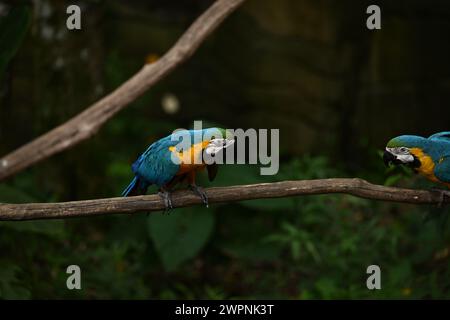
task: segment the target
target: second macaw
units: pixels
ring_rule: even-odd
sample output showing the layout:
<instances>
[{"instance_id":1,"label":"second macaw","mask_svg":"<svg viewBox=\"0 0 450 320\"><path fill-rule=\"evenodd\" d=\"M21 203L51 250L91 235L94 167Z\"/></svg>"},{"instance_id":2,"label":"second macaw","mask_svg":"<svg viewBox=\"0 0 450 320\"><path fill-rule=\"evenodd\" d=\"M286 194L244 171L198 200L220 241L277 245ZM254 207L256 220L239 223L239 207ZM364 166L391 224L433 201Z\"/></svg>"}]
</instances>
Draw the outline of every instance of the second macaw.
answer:
<instances>
[{"instance_id":1,"label":"second macaw","mask_svg":"<svg viewBox=\"0 0 450 320\"><path fill-rule=\"evenodd\" d=\"M213 163L208 165L202 161L202 156L203 152L210 154L218 153L223 149L228 147L234 143L231 134L227 130L220 128L211 128L201 130L186 130L177 132L177 136L184 134L189 137L188 146L184 151L180 145L180 141L172 134L153 143L146 150L132 165L132 170L135 176L132 181L122 194L125 197L145 194L150 185L155 185L159 187L159 194L164 200L167 209L172 208L172 202L170 196L170 191L176 184L187 180L191 189L200 196L203 202L208 206L208 200L206 195L202 189L195 184L196 172L207 167L209 181L213 181L217 173L217 164ZM174 161L175 157L179 161Z\"/></svg>"},{"instance_id":2,"label":"second macaw","mask_svg":"<svg viewBox=\"0 0 450 320\"><path fill-rule=\"evenodd\" d=\"M416 172L422 175L432 181L446 186L450 189L450 132L439 132L427 138L413 135L404 135L393 138L387 144L383 158L386 165L392 164L404 164L409 166ZM441 190L441 196L450 196L450 192L446 190Z\"/></svg>"}]
</instances>

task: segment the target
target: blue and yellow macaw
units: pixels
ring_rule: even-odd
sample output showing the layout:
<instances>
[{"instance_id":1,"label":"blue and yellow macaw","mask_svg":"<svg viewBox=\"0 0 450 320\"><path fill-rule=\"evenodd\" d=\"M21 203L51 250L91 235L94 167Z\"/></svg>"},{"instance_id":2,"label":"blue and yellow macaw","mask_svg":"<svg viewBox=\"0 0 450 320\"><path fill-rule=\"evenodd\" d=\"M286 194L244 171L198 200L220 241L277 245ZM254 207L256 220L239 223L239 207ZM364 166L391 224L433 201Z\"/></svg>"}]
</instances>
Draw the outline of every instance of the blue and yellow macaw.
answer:
<instances>
[{"instance_id":1,"label":"blue and yellow macaw","mask_svg":"<svg viewBox=\"0 0 450 320\"><path fill-rule=\"evenodd\" d=\"M422 175L428 179L446 186L450 189L450 132L439 132L427 138L413 135L404 135L393 138L387 144L383 158L386 165L392 163L397 165L402 164L408 165L416 172ZM449 191L443 190L441 192L442 200L444 195L449 196Z\"/></svg>"},{"instance_id":2,"label":"blue and yellow macaw","mask_svg":"<svg viewBox=\"0 0 450 320\"><path fill-rule=\"evenodd\" d=\"M208 205L208 200L206 195L202 189L196 185L195 181L196 173L206 167L208 172L208 177L211 182L217 174L217 164L213 163L207 165L203 160L203 152L213 155L235 143L229 131L221 128L210 128L201 130L182 130L172 134L153 143L147 149L132 165L132 170L135 175L134 179L123 192L122 196L132 196L145 194L149 186L154 184L159 187L159 194L164 200L167 209L172 208L172 202L170 196L170 191L176 184L187 180L191 189L200 197L205 205ZM189 139L184 146L180 144L180 137L183 135Z\"/></svg>"}]
</instances>

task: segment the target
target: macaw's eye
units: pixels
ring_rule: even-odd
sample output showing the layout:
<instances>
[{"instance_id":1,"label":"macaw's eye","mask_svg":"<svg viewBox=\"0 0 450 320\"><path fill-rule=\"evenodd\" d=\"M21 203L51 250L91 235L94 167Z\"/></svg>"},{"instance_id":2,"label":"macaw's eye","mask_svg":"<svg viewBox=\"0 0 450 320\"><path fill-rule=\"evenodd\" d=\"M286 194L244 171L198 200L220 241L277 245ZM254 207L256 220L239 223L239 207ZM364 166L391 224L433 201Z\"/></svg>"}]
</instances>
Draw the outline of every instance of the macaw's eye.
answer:
<instances>
[{"instance_id":1,"label":"macaw's eye","mask_svg":"<svg viewBox=\"0 0 450 320\"><path fill-rule=\"evenodd\" d=\"M211 140L214 140L215 138L215 136L213 136L212 135Z\"/></svg>"},{"instance_id":2,"label":"macaw's eye","mask_svg":"<svg viewBox=\"0 0 450 320\"><path fill-rule=\"evenodd\" d=\"M401 147L400 150L400 151L405 153L406 152L409 150L405 147Z\"/></svg>"}]
</instances>

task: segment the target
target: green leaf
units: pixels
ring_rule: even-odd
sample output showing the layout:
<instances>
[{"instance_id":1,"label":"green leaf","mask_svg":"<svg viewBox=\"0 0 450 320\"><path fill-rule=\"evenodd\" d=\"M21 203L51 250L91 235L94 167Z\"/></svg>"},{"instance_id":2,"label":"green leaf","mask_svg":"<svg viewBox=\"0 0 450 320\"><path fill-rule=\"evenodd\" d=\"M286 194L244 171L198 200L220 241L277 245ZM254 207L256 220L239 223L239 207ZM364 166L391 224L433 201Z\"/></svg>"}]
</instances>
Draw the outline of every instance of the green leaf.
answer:
<instances>
[{"instance_id":1,"label":"green leaf","mask_svg":"<svg viewBox=\"0 0 450 320\"><path fill-rule=\"evenodd\" d=\"M233 256L238 258L247 260L255 262L268 261L275 261L279 259L282 250L281 246L261 240L255 240L248 243L236 242L238 243L227 243L222 246L224 250Z\"/></svg>"},{"instance_id":2,"label":"green leaf","mask_svg":"<svg viewBox=\"0 0 450 320\"><path fill-rule=\"evenodd\" d=\"M214 182L214 186L220 186L241 185L252 184L257 183L270 182L274 180L274 176L264 176L260 175L260 165L230 164L225 164L219 166L217 178Z\"/></svg>"},{"instance_id":3,"label":"green leaf","mask_svg":"<svg viewBox=\"0 0 450 320\"><path fill-rule=\"evenodd\" d=\"M213 229L215 216L213 215L213 211L203 207L196 206L187 208L177 209L173 212L169 214L153 214L148 217L148 228L149 234L166 270L171 271L175 270L178 266L187 260L196 256L201 249L206 243Z\"/></svg>"},{"instance_id":4,"label":"green leaf","mask_svg":"<svg viewBox=\"0 0 450 320\"><path fill-rule=\"evenodd\" d=\"M7 15L0 20L0 78L2 75L7 65L15 55L21 44L25 36L31 21L31 9L27 6L13 6Z\"/></svg>"},{"instance_id":5,"label":"green leaf","mask_svg":"<svg viewBox=\"0 0 450 320\"><path fill-rule=\"evenodd\" d=\"M18 278L17 274L20 273L20 269L16 266L9 264L0 264L0 298L7 299L29 299L31 295L29 290L22 286Z\"/></svg>"},{"instance_id":6,"label":"green leaf","mask_svg":"<svg viewBox=\"0 0 450 320\"><path fill-rule=\"evenodd\" d=\"M244 185L249 184L272 182L277 181L275 176L264 176L260 175L260 165L242 165L234 164L232 165L220 165L219 168L217 177L213 185L216 186ZM292 210L294 207L294 202L293 198L270 198L268 199L260 199L243 201L239 203L248 208L256 210L268 210L266 211L275 210Z\"/></svg>"},{"instance_id":7,"label":"green leaf","mask_svg":"<svg viewBox=\"0 0 450 320\"><path fill-rule=\"evenodd\" d=\"M402 175L398 174L390 176L385 180L384 185L387 186L391 186L395 185L398 181L402 179Z\"/></svg>"},{"instance_id":8,"label":"green leaf","mask_svg":"<svg viewBox=\"0 0 450 320\"><path fill-rule=\"evenodd\" d=\"M3 184L4 185L0 185L0 202L7 203L25 203L36 202L36 199L24 192L20 190Z\"/></svg>"},{"instance_id":9,"label":"green leaf","mask_svg":"<svg viewBox=\"0 0 450 320\"><path fill-rule=\"evenodd\" d=\"M6 221L0 222L0 228L6 228L14 230L21 232L28 232L42 234L55 237L62 237L65 233L65 226L63 220L54 220L50 221ZM36 202L35 198L22 191L18 189L13 188L6 185L0 185L0 202L9 203L29 203Z\"/></svg>"},{"instance_id":10,"label":"green leaf","mask_svg":"<svg viewBox=\"0 0 450 320\"><path fill-rule=\"evenodd\" d=\"M325 299L330 299L336 297L337 297L338 291L337 285L335 279L331 278L324 277L317 281L315 285L320 294L320 298Z\"/></svg>"},{"instance_id":11,"label":"green leaf","mask_svg":"<svg viewBox=\"0 0 450 320\"><path fill-rule=\"evenodd\" d=\"M55 220L47 221L41 220L43 221L4 221L0 222L0 229L6 228L14 230L21 232L27 232L39 234L42 234L53 237L57 237L57 238L65 236L65 227L64 220Z\"/></svg>"}]
</instances>

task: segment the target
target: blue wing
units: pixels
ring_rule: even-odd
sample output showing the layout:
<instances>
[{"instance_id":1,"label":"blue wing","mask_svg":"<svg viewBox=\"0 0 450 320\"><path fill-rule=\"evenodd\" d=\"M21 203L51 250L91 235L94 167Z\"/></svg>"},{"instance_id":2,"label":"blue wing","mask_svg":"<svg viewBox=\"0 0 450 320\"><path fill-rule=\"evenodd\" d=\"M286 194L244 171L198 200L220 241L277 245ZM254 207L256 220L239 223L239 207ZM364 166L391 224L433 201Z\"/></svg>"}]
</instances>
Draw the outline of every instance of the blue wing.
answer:
<instances>
[{"instance_id":1,"label":"blue wing","mask_svg":"<svg viewBox=\"0 0 450 320\"><path fill-rule=\"evenodd\" d=\"M450 183L450 156L449 156L442 158L436 165L434 171L435 176L441 181L443 182Z\"/></svg>"},{"instance_id":2,"label":"blue wing","mask_svg":"<svg viewBox=\"0 0 450 320\"><path fill-rule=\"evenodd\" d=\"M433 140L437 140L442 141L442 140L450 142L450 131L446 131L448 132L442 132L431 135L428 139Z\"/></svg>"},{"instance_id":3,"label":"blue wing","mask_svg":"<svg viewBox=\"0 0 450 320\"><path fill-rule=\"evenodd\" d=\"M172 154L168 147L176 147L178 151L182 151L183 145L179 143L187 136L189 145L202 140L203 134L203 130L185 130L174 136L173 134L159 140L152 144L148 148L132 165L132 170L138 179L133 185L126 189L124 193L127 193L129 188L133 189L137 182L141 183L144 182L144 188L151 184L155 184L159 186L163 186L172 180L179 170L179 165L173 162L171 158Z\"/></svg>"},{"instance_id":4,"label":"blue wing","mask_svg":"<svg viewBox=\"0 0 450 320\"><path fill-rule=\"evenodd\" d=\"M150 184L154 184L161 186L169 182L175 176L179 169L179 165L174 163L171 159L171 152L168 148L177 142L171 141L170 136L154 142L137 160L132 166L132 170L136 176Z\"/></svg>"}]
</instances>

